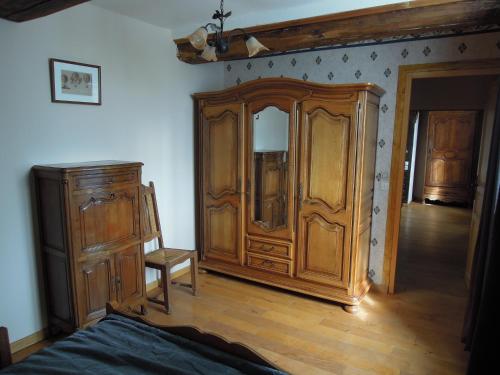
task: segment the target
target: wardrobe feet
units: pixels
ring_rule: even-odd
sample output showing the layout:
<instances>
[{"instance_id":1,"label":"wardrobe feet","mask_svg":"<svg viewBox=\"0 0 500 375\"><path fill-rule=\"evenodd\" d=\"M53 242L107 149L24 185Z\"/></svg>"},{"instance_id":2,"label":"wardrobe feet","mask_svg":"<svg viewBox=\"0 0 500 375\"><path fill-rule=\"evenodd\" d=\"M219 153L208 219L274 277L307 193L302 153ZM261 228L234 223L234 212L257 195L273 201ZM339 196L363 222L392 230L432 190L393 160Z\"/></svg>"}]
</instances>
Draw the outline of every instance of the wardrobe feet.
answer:
<instances>
[{"instance_id":1,"label":"wardrobe feet","mask_svg":"<svg viewBox=\"0 0 500 375\"><path fill-rule=\"evenodd\" d=\"M351 314L355 314L359 312L359 305L344 305L343 308L345 311Z\"/></svg>"}]
</instances>

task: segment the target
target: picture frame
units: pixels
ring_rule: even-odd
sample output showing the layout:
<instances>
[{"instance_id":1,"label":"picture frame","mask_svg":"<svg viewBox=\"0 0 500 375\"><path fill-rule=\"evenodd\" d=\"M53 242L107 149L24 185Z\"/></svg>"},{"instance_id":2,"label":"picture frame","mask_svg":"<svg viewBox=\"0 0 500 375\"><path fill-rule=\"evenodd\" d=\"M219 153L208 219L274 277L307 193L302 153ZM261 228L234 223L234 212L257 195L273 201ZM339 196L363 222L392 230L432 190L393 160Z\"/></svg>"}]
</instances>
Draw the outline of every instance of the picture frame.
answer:
<instances>
[{"instance_id":1,"label":"picture frame","mask_svg":"<svg viewBox=\"0 0 500 375\"><path fill-rule=\"evenodd\" d=\"M51 89L51 101L54 103L65 103L95 105L101 105L102 101L101 90L101 66L65 60L50 58L49 62Z\"/></svg>"}]
</instances>

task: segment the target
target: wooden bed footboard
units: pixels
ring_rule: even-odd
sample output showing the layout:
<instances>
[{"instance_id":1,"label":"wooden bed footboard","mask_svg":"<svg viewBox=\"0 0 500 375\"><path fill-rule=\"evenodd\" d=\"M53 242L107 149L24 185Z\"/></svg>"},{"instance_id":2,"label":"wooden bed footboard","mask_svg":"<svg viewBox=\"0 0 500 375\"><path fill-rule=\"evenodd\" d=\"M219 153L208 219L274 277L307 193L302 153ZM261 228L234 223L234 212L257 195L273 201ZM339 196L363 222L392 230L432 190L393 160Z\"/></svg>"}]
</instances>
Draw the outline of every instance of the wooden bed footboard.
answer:
<instances>
[{"instance_id":1,"label":"wooden bed footboard","mask_svg":"<svg viewBox=\"0 0 500 375\"><path fill-rule=\"evenodd\" d=\"M154 324L137 315L120 310L117 304L107 303L106 308L106 313L119 315L175 335L177 335L188 339L217 349L257 364L265 366L284 372L287 372L262 356L246 345L238 342L231 342L216 334L205 332L194 326L171 326Z\"/></svg>"},{"instance_id":2,"label":"wooden bed footboard","mask_svg":"<svg viewBox=\"0 0 500 375\"><path fill-rule=\"evenodd\" d=\"M116 314L161 330L211 347L257 364L269 367L287 373L275 364L269 361L249 347L241 343L235 342L231 342L216 334L205 332L194 326L171 326L154 324L137 315L119 309L117 304L107 303L106 308L107 314ZM8 331L6 327L0 327L0 370L12 364L12 358L11 349L9 341Z\"/></svg>"},{"instance_id":3,"label":"wooden bed footboard","mask_svg":"<svg viewBox=\"0 0 500 375\"><path fill-rule=\"evenodd\" d=\"M2 369L8 366L12 363L12 358L11 349L9 341L8 331L6 327L0 327L0 369Z\"/></svg>"}]
</instances>

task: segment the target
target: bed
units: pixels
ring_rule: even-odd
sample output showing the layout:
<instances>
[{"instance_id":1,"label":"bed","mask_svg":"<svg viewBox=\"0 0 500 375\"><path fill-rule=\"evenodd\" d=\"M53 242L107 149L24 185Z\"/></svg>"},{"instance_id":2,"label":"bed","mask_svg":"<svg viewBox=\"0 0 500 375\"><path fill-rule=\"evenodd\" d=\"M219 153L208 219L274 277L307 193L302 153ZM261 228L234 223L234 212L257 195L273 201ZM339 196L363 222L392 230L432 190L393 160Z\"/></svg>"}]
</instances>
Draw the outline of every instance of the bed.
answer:
<instances>
[{"instance_id":1,"label":"bed","mask_svg":"<svg viewBox=\"0 0 500 375\"><path fill-rule=\"evenodd\" d=\"M230 342L219 336L201 331L195 327L183 326L164 326L151 324L139 317L117 310L108 304L107 315L97 324L84 330L78 331L18 363L9 366L10 351L8 345L1 345L6 339L6 331L0 331L0 348L2 363L6 367L0 371L0 375L13 374L125 374L246 374L281 375L286 373L275 365L265 359L243 344Z\"/></svg>"}]
</instances>

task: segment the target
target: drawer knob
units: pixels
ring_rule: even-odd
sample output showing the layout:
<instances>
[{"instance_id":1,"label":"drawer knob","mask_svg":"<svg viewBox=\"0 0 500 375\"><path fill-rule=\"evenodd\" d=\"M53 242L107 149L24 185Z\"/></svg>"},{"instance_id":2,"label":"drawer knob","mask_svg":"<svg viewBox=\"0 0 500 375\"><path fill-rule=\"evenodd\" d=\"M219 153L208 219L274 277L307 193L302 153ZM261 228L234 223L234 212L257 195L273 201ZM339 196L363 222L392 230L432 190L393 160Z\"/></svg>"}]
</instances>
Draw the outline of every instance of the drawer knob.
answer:
<instances>
[{"instance_id":1,"label":"drawer knob","mask_svg":"<svg viewBox=\"0 0 500 375\"><path fill-rule=\"evenodd\" d=\"M265 245L261 245L260 250L265 251L270 251L274 250L274 246L266 247Z\"/></svg>"},{"instance_id":2,"label":"drawer knob","mask_svg":"<svg viewBox=\"0 0 500 375\"><path fill-rule=\"evenodd\" d=\"M274 264L273 263L272 261L268 260L264 260L262 264L268 267L272 268Z\"/></svg>"}]
</instances>

